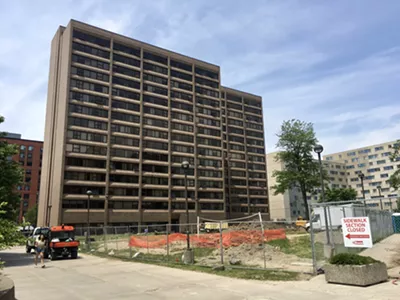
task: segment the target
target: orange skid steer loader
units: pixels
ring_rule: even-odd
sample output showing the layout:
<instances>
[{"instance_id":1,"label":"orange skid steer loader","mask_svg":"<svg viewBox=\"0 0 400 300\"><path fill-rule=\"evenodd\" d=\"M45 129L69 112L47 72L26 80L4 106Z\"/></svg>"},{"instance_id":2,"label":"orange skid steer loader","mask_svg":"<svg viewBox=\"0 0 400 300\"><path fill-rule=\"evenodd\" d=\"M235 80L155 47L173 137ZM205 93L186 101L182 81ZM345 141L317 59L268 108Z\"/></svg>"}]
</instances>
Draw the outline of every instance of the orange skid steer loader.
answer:
<instances>
[{"instance_id":1,"label":"orange skid steer loader","mask_svg":"<svg viewBox=\"0 0 400 300\"><path fill-rule=\"evenodd\" d=\"M44 257L49 259L54 260L60 257L70 257L75 260L78 256L78 249L80 242L75 239L75 232L74 227L70 226L63 226L55 226L51 227L48 233L47 238L47 246L44 253Z\"/></svg>"}]
</instances>

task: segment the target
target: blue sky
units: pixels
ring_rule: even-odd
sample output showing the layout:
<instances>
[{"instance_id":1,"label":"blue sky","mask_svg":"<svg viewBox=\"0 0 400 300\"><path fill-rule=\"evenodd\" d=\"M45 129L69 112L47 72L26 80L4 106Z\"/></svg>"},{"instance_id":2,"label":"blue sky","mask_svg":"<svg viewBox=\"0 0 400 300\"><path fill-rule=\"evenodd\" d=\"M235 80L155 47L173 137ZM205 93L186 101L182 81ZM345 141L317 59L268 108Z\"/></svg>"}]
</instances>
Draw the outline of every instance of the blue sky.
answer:
<instances>
[{"instance_id":1,"label":"blue sky","mask_svg":"<svg viewBox=\"0 0 400 300\"><path fill-rule=\"evenodd\" d=\"M79 20L221 66L221 84L263 96L267 152L274 151L277 133L283 120L294 118L314 123L315 130L320 141L328 153L379 143L400 138L400 43L400 1L348 0L329 1L253 0L246 1L210 0L187 1L183 0L154 0L150 1L126 0L112 1L86 0L40 1L0 1L0 114L6 116L6 122L0 130L22 133L24 138L43 139L50 42L59 25L66 25L71 18Z\"/></svg>"}]
</instances>

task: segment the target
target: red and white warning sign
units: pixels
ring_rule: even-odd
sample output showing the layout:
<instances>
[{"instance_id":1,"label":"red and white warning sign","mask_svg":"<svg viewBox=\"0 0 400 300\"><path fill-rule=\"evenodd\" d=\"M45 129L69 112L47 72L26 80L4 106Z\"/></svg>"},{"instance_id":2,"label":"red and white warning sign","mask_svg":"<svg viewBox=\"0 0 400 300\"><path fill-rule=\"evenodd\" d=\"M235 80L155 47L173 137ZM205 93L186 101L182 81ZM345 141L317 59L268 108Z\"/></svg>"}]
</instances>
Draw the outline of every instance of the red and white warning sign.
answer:
<instances>
[{"instance_id":1,"label":"red and white warning sign","mask_svg":"<svg viewBox=\"0 0 400 300\"><path fill-rule=\"evenodd\" d=\"M351 217L349 218L342 218L342 226L344 243L345 247L370 248L373 246L369 218L367 217Z\"/></svg>"}]
</instances>

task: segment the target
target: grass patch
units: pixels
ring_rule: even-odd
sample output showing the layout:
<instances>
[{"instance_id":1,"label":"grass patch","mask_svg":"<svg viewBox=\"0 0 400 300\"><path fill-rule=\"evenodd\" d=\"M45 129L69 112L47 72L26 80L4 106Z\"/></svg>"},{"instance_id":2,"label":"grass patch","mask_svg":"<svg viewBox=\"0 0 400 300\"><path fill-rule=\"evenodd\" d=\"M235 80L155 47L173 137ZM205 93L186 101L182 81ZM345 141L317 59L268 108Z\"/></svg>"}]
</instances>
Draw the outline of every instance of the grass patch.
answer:
<instances>
[{"instance_id":1,"label":"grass patch","mask_svg":"<svg viewBox=\"0 0 400 300\"><path fill-rule=\"evenodd\" d=\"M311 241L309 235L305 236L301 236L290 240L288 239L274 240L267 242L267 244L279 248L283 253L295 255L301 258L312 258L312 252ZM323 257L323 243L315 243L316 257Z\"/></svg>"},{"instance_id":2,"label":"grass patch","mask_svg":"<svg viewBox=\"0 0 400 300\"><path fill-rule=\"evenodd\" d=\"M292 281L299 280L299 273L295 272L267 270L258 270L239 268L232 268L230 267L223 271L215 271L210 267L195 265L185 265L181 263L163 261L159 261L139 259L129 259L128 256L119 256L121 251L120 250L116 256L110 256L102 252L91 252L90 254L104 258L121 260L128 262L137 262L161 266L184 270L193 271L240 279L245 279L269 281ZM196 248L201 250L197 252L206 254L209 248ZM147 258L158 257L158 255L154 256L154 254L146 254L142 255Z\"/></svg>"}]
</instances>

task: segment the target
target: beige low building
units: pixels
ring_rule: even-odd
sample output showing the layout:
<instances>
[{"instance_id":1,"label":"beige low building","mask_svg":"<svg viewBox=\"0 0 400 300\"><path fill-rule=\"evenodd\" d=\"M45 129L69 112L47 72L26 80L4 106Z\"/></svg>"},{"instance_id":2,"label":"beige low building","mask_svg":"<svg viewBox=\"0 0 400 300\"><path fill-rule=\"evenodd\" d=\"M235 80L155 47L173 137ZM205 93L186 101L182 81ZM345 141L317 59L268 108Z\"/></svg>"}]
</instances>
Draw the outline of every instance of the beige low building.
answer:
<instances>
[{"instance_id":1,"label":"beige low building","mask_svg":"<svg viewBox=\"0 0 400 300\"><path fill-rule=\"evenodd\" d=\"M267 154L267 167L270 211L271 219L278 220L289 220L287 221L295 220L299 217L304 217L306 207L303 202L301 192L299 188L293 188L285 192L284 194L274 195L274 191L272 187L276 184L276 178L272 176L274 171L282 171L284 168L283 162L276 162L276 156L277 152ZM326 186L332 188L344 188L348 187L346 167L344 163L340 162L327 161L323 161L323 167L327 173L330 180L326 182ZM306 199L316 202L320 199L320 189L316 189L314 193L309 193Z\"/></svg>"},{"instance_id":2,"label":"beige low building","mask_svg":"<svg viewBox=\"0 0 400 300\"><path fill-rule=\"evenodd\" d=\"M381 208L391 210L397 207L397 202L399 194L390 187L388 180L393 173L400 168L400 159L391 162L390 156L396 142L386 142L388 143L379 144L351 150L330 154L323 156L323 168L328 172L329 180L326 185L331 188L343 188L350 187L356 190L358 195L356 199L363 199L362 183L359 174L365 174L363 179L366 203L370 207L379 209ZM295 188L288 191L284 194L275 196L271 187L276 184L276 180L272 175L275 170L283 170L283 164L276 161L276 152L267 154L267 164L269 191L270 211L271 219L281 219L292 220L304 215L305 206L303 205L300 190ZM320 197L320 189L317 189L314 195L308 195L308 200L318 201Z\"/></svg>"},{"instance_id":3,"label":"beige low building","mask_svg":"<svg viewBox=\"0 0 400 300\"><path fill-rule=\"evenodd\" d=\"M400 159L393 161L390 159L396 141L383 143L336 153L328 154L323 156L324 160L331 163L336 162L340 162L346 165L346 173L349 185L357 191L359 200L363 198L362 183L359 175L364 173L364 180L363 180L365 195L365 199L376 199L382 196L384 208L388 209L395 206L399 194L390 187L388 180L393 173L400 168ZM377 206L380 201L367 201L372 206Z\"/></svg>"}]
</instances>

